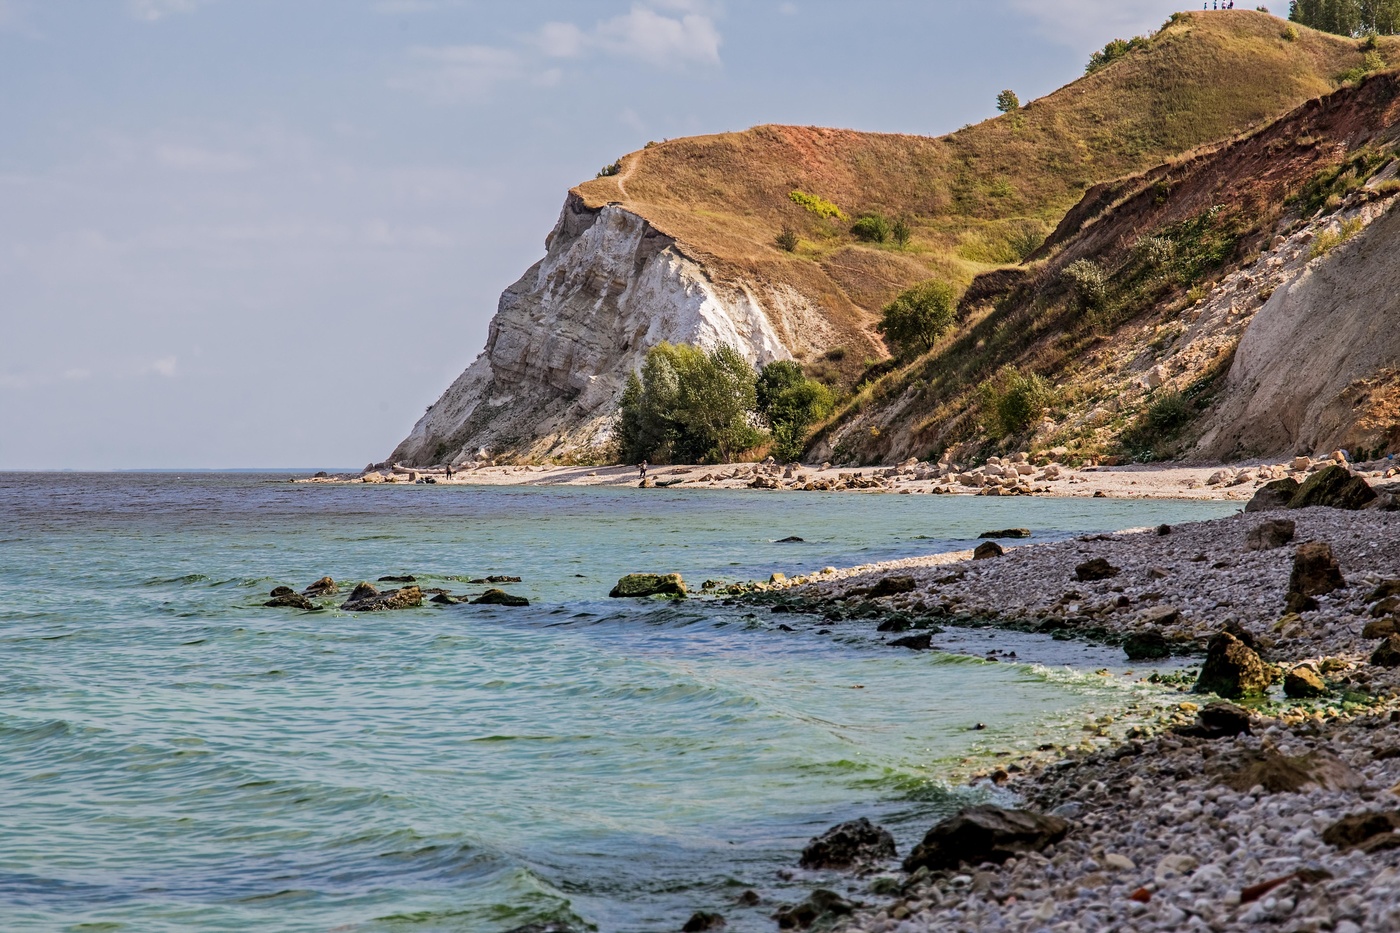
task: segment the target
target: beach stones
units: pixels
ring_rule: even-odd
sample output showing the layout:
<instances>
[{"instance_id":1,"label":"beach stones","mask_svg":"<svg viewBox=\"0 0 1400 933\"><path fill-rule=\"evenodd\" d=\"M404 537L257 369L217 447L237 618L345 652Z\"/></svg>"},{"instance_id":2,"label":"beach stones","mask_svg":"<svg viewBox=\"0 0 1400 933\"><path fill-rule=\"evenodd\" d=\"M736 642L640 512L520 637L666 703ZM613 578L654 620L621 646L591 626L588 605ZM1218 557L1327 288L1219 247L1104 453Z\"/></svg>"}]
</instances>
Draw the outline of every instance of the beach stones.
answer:
<instances>
[{"instance_id":1,"label":"beach stones","mask_svg":"<svg viewBox=\"0 0 1400 933\"><path fill-rule=\"evenodd\" d=\"M1296 523L1289 520L1273 520L1264 522L1247 532L1245 550L1250 552L1276 549L1290 543L1294 538L1296 530Z\"/></svg>"},{"instance_id":2,"label":"beach stones","mask_svg":"<svg viewBox=\"0 0 1400 933\"><path fill-rule=\"evenodd\" d=\"M342 610L354 612L392 611L422 606L423 596L419 587L415 585L406 586L402 588L381 592L370 583L362 582L356 586L345 603L340 606Z\"/></svg>"},{"instance_id":3,"label":"beach stones","mask_svg":"<svg viewBox=\"0 0 1400 933\"><path fill-rule=\"evenodd\" d=\"M888 831L864 818L837 825L821 835L812 839L803 851L799 864L803 869L818 870L832 869L844 870L871 865L895 858L897 854L894 838Z\"/></svg>"},{"instance_id":4,"label":"beach stones","mask_svg":"<svg viewBox=\"0 0 1400 933\"><path fill-rule=\"evenodd\" d=\"M1075 579L1081 582L1088 582L1104 580L1117 576L1121 572L1119 568L1112 566L1105 558L1094 558L1077 565L1075 569Z\"/></svg>"},{"instance_id":5,"label":"beach stones","mask_svg":"<svg viewBox=\"0 0 1400 933\"><path fill-rule=\"evenodd\" d=\"M804 901L796 905L779 909L774 915L780 930L801 929L808 929L820 923L828 925L839 918L851 915L858 906L832 891L824 889L817 889Z\"/></svg>"},{"instance_id":6,"label":"beach stones","mask_svg":"<svg viewBox=\"0 0 1400 933\"><path fill-rule=\"evenodd\" d=\"M1268 483L1257 491L1245 508L1245 512L1251 512L1275 510L1286 508L1301 486L1297 481L1291 478L1283 478Z\"/></svg>"},{"instance_id":7,"label":"beach stones","mask_svg":"<svg viewBox=\"0 0 1400 933\"><path fill-rule=\"evenodd\" d=\"M1301 486L1288 503L1287 507L1293 509L1320 506L1350 510L1359 510L1376 498L1377 494L1363 478L1353 475L1347 468L1337 465L1328 467L1315 473Z\"/></svg>"},{"instance_id":8,"label":"beach stones","mask_svg":"<svg viewBox=\"0 0 1400 933\"><path fill-rule=\"evenodd\" d=\"M1071 825L1061 818L1024 810L1008 810L992 805L979 805L934 825L902 865L907 873L923 868L933 871L956 868L963 863L978 865L986 862L1001 863L1011 858L1042 850L1064 838Z\"/></svg>"},{"instance_id":9,"label":"beach stones","mask_svg":"<svg viewBox=\"0 0 1400 933\"><path fill-rule=\"evenodd\" d=\"M1194 688L1195 693L1213 693L1225 698L1261 695L1267 691L1272 679L1260 656L1241 640L1228 632L1220 632L1210 640L1206 659Z\"/></svg>"},{"instance_id":10,"label":"beach stones","mask_svg":"<svg viewBox=\"0 0 1400 933\"><path fill-rule=\"evenodd\" d=\"M498 588L491 588L475 599L471 600L471 605L495 605L511 607L521 607L530 606L528 598L512 595Z\"/></svg>"},{"instance_id":11,"label":"beach stones","mask_svg":"<svg viewBox=\"0 0 1400 933\"><path fill-rule=\"evenodd\" d=\"M638 573L627 575L621 578L608 595L613 598L641 598L655 596L683 599L687 596L686 587L681 576L675 573L664 575L656 574Z\"/></svg>"},{"instance_id":12,"label":"beach stones","mask_svg":"<svg viewBox=\"0 0 1400 933\"><path fill-rule=\"evenodd\" d=\"M978 546L974 551L974 560L982 560L991 559L1003 556L1005 552L1004 548L1000 545L993 541L986 541Z\"/></svg>"},{"instance_id":13,"label":"beach stones","mask_svg":"<svg viewBox=\"0 0 1400 933\"><path fill-rule=\"evenodd\" d=\"M1286 696L1295 699L1309 699L1324 696L1329 692L1324 681L1316 669L1306 663L1295 667L1288 671L1284 679L1284 691Z\"/></svg>"}]
</instances>

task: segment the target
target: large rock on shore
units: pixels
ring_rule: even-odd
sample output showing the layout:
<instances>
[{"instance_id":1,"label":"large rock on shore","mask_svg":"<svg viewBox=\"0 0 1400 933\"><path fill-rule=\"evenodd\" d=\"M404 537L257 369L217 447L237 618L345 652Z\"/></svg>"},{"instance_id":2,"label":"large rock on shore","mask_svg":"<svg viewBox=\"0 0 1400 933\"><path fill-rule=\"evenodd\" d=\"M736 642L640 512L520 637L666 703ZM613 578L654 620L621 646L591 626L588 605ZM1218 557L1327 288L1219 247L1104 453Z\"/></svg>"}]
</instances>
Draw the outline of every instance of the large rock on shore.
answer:
<instances>
[{"instance_id":1,"label":"large rock on shore","mask_svg":"<svg viewBox=\"0 0 1400 933\"><path fill-rule=\"evenodd\" d=\"M608 595L613 598L637 598L660 596L682 599L687 598L687 590L681 575L674 573L665 575L638 573L623 576Z\"/></svg>"},{"instance_id":2,"label":"large rock on shore","mask_svg":"<svg viewBox=\"0 0 1400 933\"><path fill-rule=\"evenodd\" d=\"M975 866L987 862L1000 864L1008 859L1040 851L1064 838L1071 825L1061 818L1023 810L1008 810L991 805L979 805L934 825L902 865L907 873L926 867L931 871L956 868L963 863Z\"/></svg>"},{"instance_id":3,"label":"large rock on shore","mask_svg":"<svg viewBox=\"0 0 1400 933\"><path fill-rule=\"evenodd\" d=\"M1372 664L1386 668L1393 668L1400 667L1400 634L1393 634L1388 636L1382 644L1376 648L1370 659Z\"/></svg>"},{"instance_id":4,"label":"large rock on shore","mask_svg":"<svg viewBox=\"0 0 1400 933\"><path fill-rule=\"evenodd\" d=\"M1132 661L1165 659L1171 655L1170 645L1162 632L1155 628L1129 634L1123 641L1123 648L1128 659Z\"/></svg>"},{"instance_id":5,"label":"large rock on shore","mask_svg":"<svg viewBox=\"0 0 1400 933\"><path fill-rule=\"evenodd\" d=\"M1284 692L1287 697L1297 699L1309 699L1321 697L1328 694L1328 688L1317 670L1309 664L1301 664L1288 671L1284 680Z\"/></svg>"},{"instance_id":6,"label":"large rock on shore","mask_svg":"<svg viewBox=\"0 0 1400 933\"><path fill-rule=\"evenodd\" d=\"M1117 576L1121 572L1120 568L1112 566L1105 558L1094 558L1076 565L1075 572L1076 579L1081 582L1088 582L1104 580Z\"/></svg>"},{"instance_id":7,"label":"large rock on shore","mask_svg":"<svg viewBox=\"0 0 1400 933\"><path fill-rule=\"evenodd\" d=\"M1296 522L1289 520L1278 519L1264 522L1247 532L1245 550L1252 551L1274 550L1293 541L1296 531Z\"/></svg>"},{"instance_id":8,"label":"large rock on shore","mask_svg":"<svg viewBox=\"0 0 1400 933\"><path fill-rule=\"evenodd\" d=\"M1350 510L1359 510L1376 498L1377 494L1364 479L1354 475L1346 468L1338 465L1325 468L1315 473L1304 482L1288 503L1288 508L1292 509L1321 506Z\"/></svg>"},{"instance_id":9,"label":"large rock on shore","mask_svg":"<svg viewBox=\"0 0 1400 933\"><path fill-rule=\"evenodd\" d=\"M1346 585L1337 560L1329 543L1312 541L1300 545L1295 554L1294 563L1290 578L1287 603L1289 611L1306 611L1317 607L1313 597L1329 594Z\"/></svg>"},{"instance_id":10,"label":"large rock on shore","mask_svg":"<svg viewBox=\"0 0 1400 933\"><path fill-rule=\"evenodd\" d=\"M895 839L887 830L870 822L866 817L835 826L820 836L814 838L801 853L800 868L815 870L832 869L843 870L875 864L897 857Z\"/></svg>"},{"instance_id":11,"label":"large rock on shore","mask_svg":"<svg viewBox=\"0 0 1400 933\"><path fill-rule=\"evenodd\" d=\"M829 925L833 923L839 918L851 915L858 905L846 900L834 892L824 889L817 889L804 901L799 904L779 909L774 915L780 930L801 929L808 929L818 924Z\"/></svg>"},{"instance_id":12,"label":"large rock on shore","mask_svg":"<svg viewBox=\"0 0 1400 933\"><path fill-rule=\"evenodd\" d=\"M1209 643L1206 659L1194 688L1195 693L1213 693L1229 699L1264 694L1273 680L1258 653L1229 632L1219 632Z\"/></svg>"},{"instance_id":13,"label":"large rock on shore","mask_svg":"<svg viewBox=\"0 0 1400 933\"><path fill-rule=\"evenodd\" d=\"M370 583L362 582L355 587L347 601L340 606L342 610L354 612L368 612L397 610L420 607L423 601L422 591L415 585L381 592Z\"/></svg>"},{"instance_id":14,"label":"large rock on shore","mask_svg":"<svg viewBox=\"0 0 1400 933\"><path fill-rule=\"evenodd\" d=\"M1259 490L1245 507L1245 512L1252 512L1284 509L1298 492L1300 485L1297 481L1291 478L1284 478L1267 483Z\"/></svg>"}]
</instances>

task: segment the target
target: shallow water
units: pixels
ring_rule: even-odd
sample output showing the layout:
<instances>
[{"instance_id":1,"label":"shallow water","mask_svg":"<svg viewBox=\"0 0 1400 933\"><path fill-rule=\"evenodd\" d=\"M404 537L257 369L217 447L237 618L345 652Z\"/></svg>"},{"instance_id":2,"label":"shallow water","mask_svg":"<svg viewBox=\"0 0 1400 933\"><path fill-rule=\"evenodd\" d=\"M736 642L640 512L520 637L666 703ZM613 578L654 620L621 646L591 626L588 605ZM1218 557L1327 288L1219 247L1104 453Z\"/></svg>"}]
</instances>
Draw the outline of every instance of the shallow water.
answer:
<instances>
[{"instance_id":1,"label":"shallow water","mask_svg":"<svg viewBox=\"0 0 1400 933\"><path fill-rule=\"evenodd\" d=\"M1108 663L1117 653L1058 643L1041 651L1049 666L995 664L949 654L894 652L862 637L780 632L772 619L699 599L678 605L605 599L617 577L633 570L681 571L688 580L763 578L968 546L981 530L1022 524L1039 538L1228 515L1230 503L785 494L724 491L288 485L284 477L243 474L0 474L0 832L0 913L6 930L502 931L547 918L606 931L676 930L693 910L723 908L734 930L770 930L773 905L817 879L781 877L807 839L836 821L869 814L895 829L903 850L962 794L943 781L967 757L1034 745L1078 727L1088 709L1127 702L1131 688L1058 665ZM517 574L530 608L434 607L388 614L302 613L260 607L273 585L303 586L324 574L350 582L398 573L470 595L475 576ZM765 895L759 909L724 908L747 887Z\"/></svg>"}]
</instances>

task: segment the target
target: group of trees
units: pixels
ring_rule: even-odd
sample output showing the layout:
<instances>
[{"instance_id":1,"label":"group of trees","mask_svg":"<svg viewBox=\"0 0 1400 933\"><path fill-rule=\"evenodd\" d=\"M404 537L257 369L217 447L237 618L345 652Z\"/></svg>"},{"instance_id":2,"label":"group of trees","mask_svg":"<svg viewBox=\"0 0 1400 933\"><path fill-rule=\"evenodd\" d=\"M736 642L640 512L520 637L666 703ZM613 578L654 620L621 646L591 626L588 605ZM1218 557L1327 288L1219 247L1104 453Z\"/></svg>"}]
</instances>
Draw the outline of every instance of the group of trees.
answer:
<instances>
[{"instance_id":1,"label":"group of trees","mask_svg":"<svg viewBox=\"0 0 1400 933\"><path fill-rule=\"evenodd\" d=\"M694 346L663 343L649 350L639 373L630 374L621 399L617 434L624 461L681 462L728 462L741 453L771 442L772 453L781 459L796 459L801 453L811 426L831 412L835 400L829 388L806 377L796 362L775 361L757 372L736 349L723 344L708 352Z\"/></svg>"},{"instance_id":2,"label":"group of trees","mask_svg":"<svg viewBox=\"0 0 1400 933\"><path fill-rule=\"evenodd\" d=\"M1400 33L1400 0L1294 0L1290 5L1290 20L1329 33L1356 37L1368 34L1389 35Z\"/></svg>"}]
</instances>

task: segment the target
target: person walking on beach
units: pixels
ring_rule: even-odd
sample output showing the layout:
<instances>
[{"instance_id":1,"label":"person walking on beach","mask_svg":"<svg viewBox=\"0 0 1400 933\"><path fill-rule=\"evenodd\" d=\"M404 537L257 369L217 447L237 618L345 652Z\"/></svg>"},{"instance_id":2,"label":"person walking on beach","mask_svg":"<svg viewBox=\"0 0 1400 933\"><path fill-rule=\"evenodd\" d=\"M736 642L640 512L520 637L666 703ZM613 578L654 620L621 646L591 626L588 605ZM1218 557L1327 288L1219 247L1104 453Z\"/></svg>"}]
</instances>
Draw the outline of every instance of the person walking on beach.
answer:
<instances>
[{"instance_id":1,"label":"person walking on beach","mask_svg":"<svg viewBox=\"0 0 1400 933\"><path fill-rule=\"evenodd\" d=\"M641 481L645 481L647 477L648 465L647 461L644 459L639 465L639 473Z\"/></svg>"},{"instance_id":2,"label":"person walking on beach","mask_svg":"<svg viewBox=\"0 0 1400 933\"><path fill-rule=\"evenodd\" d=\"M446 479L452 479L453 473L450 464L447 464L445 468L446 474Z\"/></svg>"}]
</instances>

